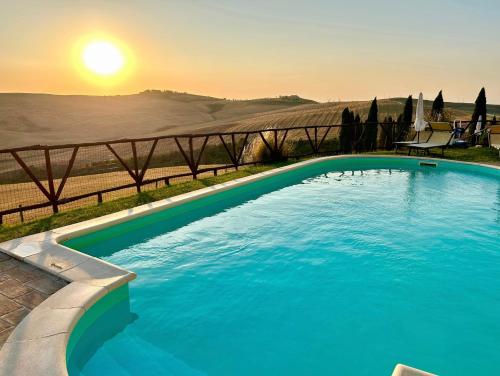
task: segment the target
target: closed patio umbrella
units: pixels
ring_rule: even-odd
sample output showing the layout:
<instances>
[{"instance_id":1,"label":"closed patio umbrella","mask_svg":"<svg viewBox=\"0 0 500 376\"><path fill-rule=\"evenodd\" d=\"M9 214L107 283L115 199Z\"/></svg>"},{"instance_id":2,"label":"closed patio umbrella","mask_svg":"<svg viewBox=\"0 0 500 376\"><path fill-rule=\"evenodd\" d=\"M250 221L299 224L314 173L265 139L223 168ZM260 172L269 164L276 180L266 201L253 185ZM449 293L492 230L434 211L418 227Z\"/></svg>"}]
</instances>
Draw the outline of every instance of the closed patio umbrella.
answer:
<instances>
[{"instance_id":1,"label":"closed patio umbrella","mask_svg":"<svg viewBox=\"0 0 500 376\"><path fill-rule=\"evenodd\" d=\"M480 115L476 124L475 134L480 134L482 129L482 115Z\"/></svg>"},{"instance_id":2,"label":"closed patio umbrella","mask_svg":"<svg viewBox=\"0 0 500 376\"><path fill-rule=\"evenodd\" d=\"M419 141L419 134L420 132L425 130L427 123L424 119L424 109L423 94L421 93L420 92L419 96L416 109L416 116L414 126L415 130L417 133L417 141Z\"/></svg>"}]
</instances>

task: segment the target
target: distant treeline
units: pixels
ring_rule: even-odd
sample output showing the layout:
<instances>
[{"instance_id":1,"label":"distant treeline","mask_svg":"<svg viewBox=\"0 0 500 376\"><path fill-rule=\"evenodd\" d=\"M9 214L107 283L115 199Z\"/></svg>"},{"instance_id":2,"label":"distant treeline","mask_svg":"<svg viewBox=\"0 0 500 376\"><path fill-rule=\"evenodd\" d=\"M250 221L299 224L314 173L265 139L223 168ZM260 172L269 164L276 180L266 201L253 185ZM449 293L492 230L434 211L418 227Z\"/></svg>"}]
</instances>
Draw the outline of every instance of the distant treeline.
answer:
<instances>
[{"instance_id":1,"label":"distant treeline","mask_svg":"<svg viewBox=\"0 0 500 376\"><path fill-rule=\"evenodd\" d=\"M147 89L139 93L143 95L156 96L185 102L205 100L206 101L231 101L236 102L243 101L258 104L269 104L273 105L278 104L291 105L312 104L319 103L317 101L302 98L297 95L286 95L270 98L261 98L245 100L237 99L218 98L214 97L192 94L185 92L180 92L169 90Z\"/></svg>"}]
</instances>

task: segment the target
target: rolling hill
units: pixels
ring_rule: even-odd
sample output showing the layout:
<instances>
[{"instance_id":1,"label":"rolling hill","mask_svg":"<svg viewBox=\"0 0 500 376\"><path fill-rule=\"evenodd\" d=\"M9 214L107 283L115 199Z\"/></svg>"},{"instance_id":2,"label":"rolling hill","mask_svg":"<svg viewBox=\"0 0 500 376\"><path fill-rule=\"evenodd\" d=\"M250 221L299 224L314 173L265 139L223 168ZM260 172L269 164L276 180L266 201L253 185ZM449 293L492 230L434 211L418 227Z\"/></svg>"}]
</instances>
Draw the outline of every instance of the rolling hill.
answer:
<instances>
[{"instance_id":1,"label":"rolling hill","mask_svg":"<svg viewBox=\"0 0 500 376\"><path fill-rule=\"evenodd\" d=\"M153 90L131 95L113 96L93 96L8 93L0 94L0 148L16 147L37 144L54 144L84 142L131 137L142 137L166 134L177 134L227 130L334 124L339 123L342 110L347 106L365 118L371 101L319 103L295 96L246 100L232 100L168 91ZM396 117L402 110L405 99L401 98L379 100L379 108L380 120L389 115ZM468 119L475 105L466 103L445 103L454 118ZM488 111L500 115L500 106L490 105ZM426 107L430 108L431 102L426 100Z\"/></svg>"}]
</instances>

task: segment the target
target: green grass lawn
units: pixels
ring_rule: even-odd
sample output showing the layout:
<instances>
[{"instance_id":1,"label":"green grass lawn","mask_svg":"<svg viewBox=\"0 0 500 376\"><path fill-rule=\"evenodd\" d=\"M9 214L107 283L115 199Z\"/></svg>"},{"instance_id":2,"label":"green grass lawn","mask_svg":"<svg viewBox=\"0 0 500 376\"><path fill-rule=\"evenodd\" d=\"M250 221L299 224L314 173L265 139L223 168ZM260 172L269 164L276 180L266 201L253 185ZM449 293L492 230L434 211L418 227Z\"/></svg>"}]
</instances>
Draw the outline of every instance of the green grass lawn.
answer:
<instances>
[{"instance_id":1,"label":"green grass lawn","mask_svg":"<svg viewBox=\"0 0 500 376\"><path fill-rule=\"evenodd\" d=\"M126 209L182 194L243 177L269 170L276 167L283 166L284 162L279 164L250 167L237 171L213 177L195 180L188 182L175 184L154 190L145 192L132 196L117 199L97 205L66 211L44 218L20 224L12 225L3 224L0 228L0 242L41 232L109 214Z\"/></svg>"},{"instance_id":2,"label":"green grass lawn","mask_svg":"<svg viewBox=\"0 0 500 376\"><path fill-rule=\"evenodd\" d=\"M433 157L468 162L484 163L496 165L500 165L500 160L498 150L487 147L479 147L477 148L473 147L464 149L460 148L454 148L446 149L443 157L440 150L441 149L435 149L429 156ZM369 154L396 155L393 151L378 151ZM407 149L402 149L397 155L407 155ZM420 152L419 156L428 156ZM415 151L413 151L411 156L415 156Z\"/></svg>"},{"instance_id":3,"label":"green grass lawn","mask_svg":"<svg viewBox=\"0 0 500 376\"><path fill-rule=\"evenodd\" d=\"M67 211L44 218L21 224L0 226L0 242L45 231L90 219L166 198L171 197L217 184L265 171L282 166L288 163L279 163L248 168L238 171L214 177L201 179L169 186L127 197L105 202L98 205ZM447 149L443 158L440 151L430 156L461 161L484 163L500 165L500 160L497 150L486 148L471 148L467 149ZM379 151L370 154L385 155L394 155L393 151Z\"/></svg>"}]
</instances>

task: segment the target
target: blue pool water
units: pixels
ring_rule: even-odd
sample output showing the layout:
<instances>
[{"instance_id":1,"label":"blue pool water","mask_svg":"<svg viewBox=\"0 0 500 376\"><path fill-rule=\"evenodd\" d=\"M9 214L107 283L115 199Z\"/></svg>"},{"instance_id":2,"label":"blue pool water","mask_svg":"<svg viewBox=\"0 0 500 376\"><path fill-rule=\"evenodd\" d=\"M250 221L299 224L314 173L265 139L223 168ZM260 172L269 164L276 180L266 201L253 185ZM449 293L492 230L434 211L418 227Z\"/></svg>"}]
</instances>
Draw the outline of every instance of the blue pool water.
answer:
<instances>
[{"instance_id":1,"label":"blue pool water","mask_svg":"<svg viewBox=\"0 0 500 376\"><path fill-rule=\"evenodd\" d=\"M380 161L366 164L364 171L350 171L347 162L327 162L219 194L69 241L67 245L99 257L137 273L138 278L130 284L130 314L114 332L101 338L102 330L116 325L121 314L109 312L87 330L68 360L71 375L389 375L398 362L444 375L500 375L500 177L461 171L458 167L441 163L437 168L421 167L415 162L401 162L402 169L393 161ZM376 169L375 165L392 167Z\"/></svg>"}]
</instances>

